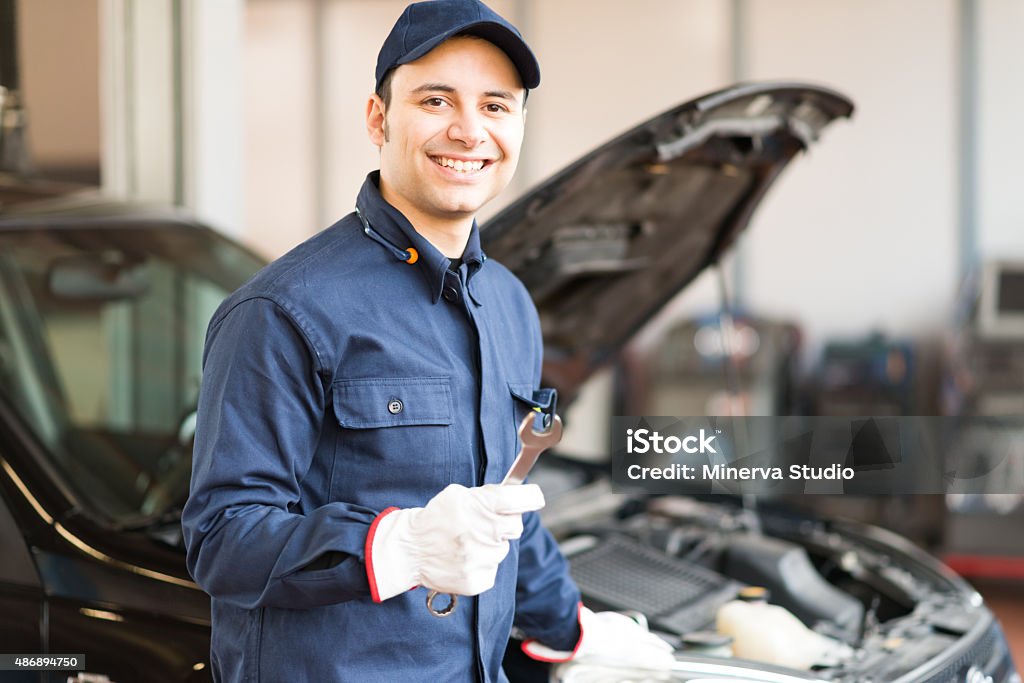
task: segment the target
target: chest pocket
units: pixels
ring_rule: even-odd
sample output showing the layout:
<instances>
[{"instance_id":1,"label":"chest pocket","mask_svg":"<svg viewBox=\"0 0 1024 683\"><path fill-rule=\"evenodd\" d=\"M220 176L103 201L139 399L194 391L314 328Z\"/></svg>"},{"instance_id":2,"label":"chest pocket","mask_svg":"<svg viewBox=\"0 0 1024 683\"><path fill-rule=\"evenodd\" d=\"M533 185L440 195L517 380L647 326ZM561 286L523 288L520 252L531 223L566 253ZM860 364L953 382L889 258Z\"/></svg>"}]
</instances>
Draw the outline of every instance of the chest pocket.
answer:
<instances>
[{"instance_id":1,"label":"chest pocket","mask_svg":"<svg viewBox=\"0 0 1024 683\"><path fill-rule=\"evenodd\" d=\"M388 504L402 505L418 504L419 492L440 490L451 478L451 434L453 407L449 377L416 378L369 378L338 380L332 384L334 414L340 427L331 487L332 498L352 501L363 500L369 491L387 491Z\"/></svg>"}]
</instances>

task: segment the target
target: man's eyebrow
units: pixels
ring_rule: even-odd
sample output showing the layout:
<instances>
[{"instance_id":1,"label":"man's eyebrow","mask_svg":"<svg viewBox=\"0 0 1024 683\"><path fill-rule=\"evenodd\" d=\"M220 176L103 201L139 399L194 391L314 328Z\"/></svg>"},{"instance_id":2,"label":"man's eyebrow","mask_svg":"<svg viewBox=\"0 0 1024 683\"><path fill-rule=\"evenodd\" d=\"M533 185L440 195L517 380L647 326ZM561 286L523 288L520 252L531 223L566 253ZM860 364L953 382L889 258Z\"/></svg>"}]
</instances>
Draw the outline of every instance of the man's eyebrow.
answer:
<instances>
[{"instance_id":1,"label":"man's eyebrow","mask_svg":"<svg viewBox=\"0 0 1024 683\"><path fill-rule=\"evenodd\" d=\"M455 93L456 91L454 87L441 83L426 83L419 86L412 91L414 93L419 93L437 91L449 93Z\"/></svg>"},{"instance_id":2,"label":"man's eyebrow","mask_svg":"<svg viewBox=\"0 0 1024 683\"><path fill-rule=\"evenodd\" d=\"M508 100L519 100L512 92L505 90L491 90L484 92L485 96L491 97L495 97Z\"/></svg>"}]
</instances>

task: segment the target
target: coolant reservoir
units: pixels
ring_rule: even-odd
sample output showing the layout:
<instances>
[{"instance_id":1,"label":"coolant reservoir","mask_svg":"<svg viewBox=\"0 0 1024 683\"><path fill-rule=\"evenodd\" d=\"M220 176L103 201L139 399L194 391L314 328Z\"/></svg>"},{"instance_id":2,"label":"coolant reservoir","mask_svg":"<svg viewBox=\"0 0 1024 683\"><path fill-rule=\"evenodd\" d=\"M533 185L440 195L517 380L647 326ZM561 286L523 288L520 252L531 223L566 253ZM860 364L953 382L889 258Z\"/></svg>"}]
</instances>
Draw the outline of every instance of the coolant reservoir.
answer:
<instances>
[{"instance_id":1,"label":"coolant reservoir","mask_svg":"<svg viewBox=\"0 0 1024 683\"><path fill-rule=\"evenodd\" d=\"M814 664L834 661L842 645L809 629L794 615L785 608L767 603L767 592L762 588L748 588L741 592L739 599L728 602L719 608L716 619L717 632L733 637L733 653L737 657L799 669L808 669Z\"/></svg>"}]
</instances>

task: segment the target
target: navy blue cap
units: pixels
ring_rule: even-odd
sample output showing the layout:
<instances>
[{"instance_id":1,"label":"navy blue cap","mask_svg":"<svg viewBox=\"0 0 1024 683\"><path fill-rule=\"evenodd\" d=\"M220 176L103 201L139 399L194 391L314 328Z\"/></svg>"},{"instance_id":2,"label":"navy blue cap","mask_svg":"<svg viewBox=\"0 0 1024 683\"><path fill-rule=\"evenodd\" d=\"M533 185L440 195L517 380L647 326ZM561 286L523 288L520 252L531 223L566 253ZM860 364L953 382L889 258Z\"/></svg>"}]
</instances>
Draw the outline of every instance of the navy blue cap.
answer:
<instances>
[{"instance_id":1,"label":"navy blue cap","mask_svg":"<svg viewBox=\"0 0 1024 683\"><path fill-rule=\"evenodd\" d=\"M537 60L517 29L503 18L478 0L429 0L410 4L398 19L381 48L378 57L375 73L377 91L388 72L396 67L419 59L446 40L458 34L469 34L485 39L504 51L517 69L524 88L533 89L540 83L540 72Z\"/></svg>"}]
</instances>

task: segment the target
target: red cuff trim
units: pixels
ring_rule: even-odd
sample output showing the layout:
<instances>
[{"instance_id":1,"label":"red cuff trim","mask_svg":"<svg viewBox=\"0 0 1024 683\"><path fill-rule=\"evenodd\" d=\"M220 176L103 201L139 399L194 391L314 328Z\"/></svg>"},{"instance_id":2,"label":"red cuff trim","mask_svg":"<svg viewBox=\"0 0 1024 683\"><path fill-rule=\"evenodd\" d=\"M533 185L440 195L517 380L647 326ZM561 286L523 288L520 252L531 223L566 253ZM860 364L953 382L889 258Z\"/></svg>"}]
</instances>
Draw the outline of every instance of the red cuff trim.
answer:
<instances>
[{"instance_id":1,"label":"red cuff trim","mask_svg":"<svg viewBox=\"0 0 1024 683\"><path fill-rule=\"evenodd\" d=\"M584 636L581 615L581 611L583 607L583 603L581 601L578 605L577 615L580 631L580 636L577 642L569 656L564 658L559 659L546 657L532 652L528 649L528 645L538 641L535 639L528 639L521 644L521 650L529 657L534 660L549 663L562 663L572 660L576 655L583 641Z\"/></svg>"},{"instance_id":2,"label":"red cuff trim","mask_svg":"<svg viewBox=\"0 0 1024 683\"><path fill-rule=\"evenodd\" d=\"M365 563L372 600L376 603L382 602L379 593L375 576L373 569L372 552L372 546L377 527L381 519L387 515L398 510L400 508L392 506L384 510L374 519L369 528L364 547Z\"/></svg>"}]
</instances>

